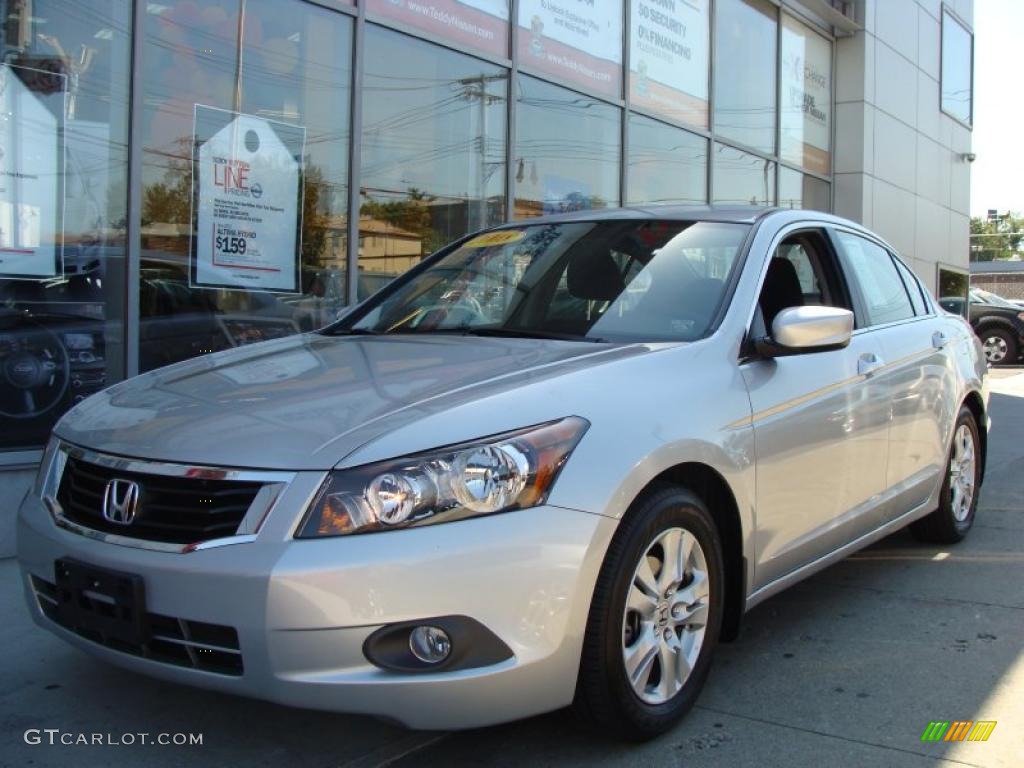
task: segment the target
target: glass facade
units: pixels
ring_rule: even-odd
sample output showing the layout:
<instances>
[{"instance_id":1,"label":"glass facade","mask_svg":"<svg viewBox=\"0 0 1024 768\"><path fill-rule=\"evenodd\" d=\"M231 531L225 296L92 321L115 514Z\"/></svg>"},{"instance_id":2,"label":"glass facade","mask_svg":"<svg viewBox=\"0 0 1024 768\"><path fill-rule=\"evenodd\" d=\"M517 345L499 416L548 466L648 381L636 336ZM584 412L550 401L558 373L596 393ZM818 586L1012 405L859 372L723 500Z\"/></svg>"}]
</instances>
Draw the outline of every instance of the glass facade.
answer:
<instances>
[{"instance_id":1,"label":"glass facade","mask_svg":"<svg viewBox=\"0 0 1024 768\"><path fill-rule=\"evenodd\" d=\"M516 113L517 118L516 145L513 159L515 170L515 219L570 211L602 208L619 205L619 175L621 146L621 109L530 77L519 78Z\"/></svg>"},{"instance_id":2,"label":"glass facade","mask_svg":"<svg viewBox=\"0 0 1024 768\"><path fill-rule=\"evenodd\" d=\"M832 44L826 35L765 0L616 0L588 3L564 0L442 0L425 3L361 0L0 0L0 466L41 447L57 418L72 405L108 384L153 368L228 348L321 327L447 242L485 226L555 212L631 204L728 202L830 208Z\"/></svg>"},{"instance_id":3,"label":"glass facade","mask_svg":"<svg viewBox=\"0 0 1024 768\"><path fill-rule=\"evenodd\" d=\"M197 14L195 2L146 6L143 67L141 240L139 248L139 372L206 353L323 326L345 303L347 191L352 30L351 18L309 4L262 0L213 0ZM245 144L256 134L261 145L253 151Z\"/></svg>"},{"instance_id":4,"label":"glass facade","mask_svg":"<svg viewBox=\"0 0 1024 768\"><path fill-rule=\"evenodd\" d=\"M465 234L505 220L505 147L509 71L474 58L373 25L367 28L362 99L361 165L358 260L360 299L441 246Z\"/></svg>"},{"instance_id":5,"label":"glass facade","mask_svg":"<svg viewBox=\"0 0 1024 768\"><path fill-rule=\"evenodd\" d=\"M717 135L756 150L772 154L776 145L776 101L778 65L777 56L777 37L778 9L765 0L718 0L716 7L716 25L715 48L717 55L714 68L714 129Z\"/></svg>"}]
</instances>

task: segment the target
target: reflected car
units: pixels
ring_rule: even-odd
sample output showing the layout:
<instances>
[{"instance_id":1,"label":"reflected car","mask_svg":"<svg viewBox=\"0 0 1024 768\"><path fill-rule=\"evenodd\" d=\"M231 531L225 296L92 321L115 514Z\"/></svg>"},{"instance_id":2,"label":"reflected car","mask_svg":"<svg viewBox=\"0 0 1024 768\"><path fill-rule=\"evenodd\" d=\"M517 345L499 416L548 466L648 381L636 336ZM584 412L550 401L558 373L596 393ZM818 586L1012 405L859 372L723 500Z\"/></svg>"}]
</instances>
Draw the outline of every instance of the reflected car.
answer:
<instances>
[{"instance_id":1,"label":"reflected car","mask_svg":"<svg viewBox=\"0 0 1024 768\"><path fill-rule=\"evenodd\" d=\"M76 406L58 423L18 519L18 557L29 608L37 624L102 660L159 678L296 706L370 715L426 730L485 726L573 705L604 732L639 741L666 731L696 703L719 643L736 639L745 610L905 525L921 540L953 544L967 535L975 519L989 431L987 365L969 324L944 312L885 242L853 222L810 211L672 207L575 212L469 235L436 253L322 330L218 352L116 384Z\"/></svg>"},{"instance_id":2,"label":"reflected car","mask_svg":"<svg viewBox=\"0 0 1024 768\"><path fill-rule=\"evenodd\" d=\"M986 359L992 365L1012 365L1018 363L1024 350L1024 308L994 293L973 287L969 293L969 304L965 311L963 297L941 297L939 303L944 309L955 314L968 316L971 325L981 341Z\"/></svg>"}]
</instances>

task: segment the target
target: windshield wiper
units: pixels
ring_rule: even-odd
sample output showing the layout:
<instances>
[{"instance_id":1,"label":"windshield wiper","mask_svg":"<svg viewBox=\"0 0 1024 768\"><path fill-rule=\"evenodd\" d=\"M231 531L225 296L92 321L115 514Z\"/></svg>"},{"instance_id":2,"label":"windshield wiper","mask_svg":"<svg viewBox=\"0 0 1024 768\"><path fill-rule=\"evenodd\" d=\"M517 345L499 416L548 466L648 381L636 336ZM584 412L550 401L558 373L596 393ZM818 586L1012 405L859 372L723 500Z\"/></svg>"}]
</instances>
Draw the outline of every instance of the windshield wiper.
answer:
<instances>
[{"instance_id":1,"label":"windshield wiper","mask_svg":"<svg viewBox=\"0 0 1024 768\"><path fill-rule=\"evenodd\" d=\"M385 335L386 331L380 331L364 328L337 328L335 329L325 329L320 331L323 335L336 336L344 336L348 335L355 336L360 336L364 335L371 336Z\"/></svg>"},{"instance_id":2,"label":"windshield wiper","mask_svg":"<svg viewBox=\"0 0 1024 768\"><path fill-rule=\"evenodd\" d=\"M487 326L459 326L451 328L436 329L432 332L449 333L488 337L523 338L570 341L597 343L607 343L606 339L594 337L588 337L575 334L562 333L532 329L522 329Z\"/></svg>"}]
</instances>

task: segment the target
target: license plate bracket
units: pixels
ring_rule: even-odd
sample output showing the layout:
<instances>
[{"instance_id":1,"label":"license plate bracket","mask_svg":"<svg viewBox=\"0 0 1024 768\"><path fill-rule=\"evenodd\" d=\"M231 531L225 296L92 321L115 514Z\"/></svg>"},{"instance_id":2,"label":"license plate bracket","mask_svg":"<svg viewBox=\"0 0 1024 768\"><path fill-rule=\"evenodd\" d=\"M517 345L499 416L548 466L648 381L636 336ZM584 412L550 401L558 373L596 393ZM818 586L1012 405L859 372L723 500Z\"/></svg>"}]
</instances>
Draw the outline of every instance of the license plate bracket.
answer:
<instances>
[{"instance_id":1,"label":"license plate bracket","mask_svg":"<svg viewBox=\"0 0 1024 768\"><path fill-rule=\"evenodd\" d=\"M58 602L57 610L60 623L79 633L87 635L99 635L102 643L112 642L140 646L148 641L148 628L146 620L144 580L141 576L103 568L69 558L55 560L55 580Z\"/></svg>"}]
</instances>

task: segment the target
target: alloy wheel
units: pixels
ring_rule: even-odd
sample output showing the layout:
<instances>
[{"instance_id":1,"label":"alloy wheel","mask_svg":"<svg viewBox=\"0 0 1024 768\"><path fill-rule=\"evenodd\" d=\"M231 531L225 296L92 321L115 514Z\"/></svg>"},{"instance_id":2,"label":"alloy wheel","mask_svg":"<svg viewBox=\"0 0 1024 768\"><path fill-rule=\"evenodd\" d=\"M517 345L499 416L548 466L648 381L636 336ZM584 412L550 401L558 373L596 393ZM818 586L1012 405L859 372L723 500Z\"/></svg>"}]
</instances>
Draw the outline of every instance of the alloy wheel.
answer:
<instances>
[{"instance_id":1,"label":"alloy wheel","mask_svg":"<svg viewBox=\"0 0 1024 768\"><path fill-rule=\"evenodd\" d=\"M968 425L960 424L954 436L953 447L949 470L949 480L950 498L953 515L957 522L965 522L970 512L975 491L976 469L976 456L974 435Z\"/></svg>"},{"instance_id":2,"label":"alloy wheel","mask_svg":"<svg viewBox=\"0 0 1024 768\"><path fill-rule=\"evenodd\" d=\"M695 665L704 641L710 603L708 569L705 553L694 535L681 528L670 528L659 533L644 550L628 588L623 625L622 651L627 675L634 692L645 703L657 705L669 701L683 688Z\"/></svg>"},{"instance_id":3,"label":"alloy wheel","mask_svg":"<svg viewBox=\"0 0 1024 768\"><path fill-rule=\"evenodd\" d=\"M998 336L993 335L986 338L983 343L983 348L986 359L991 363L1000 363L1007 357L1008 351L1008 346L1005 340Z\"/></svg>"}]
</instances>

